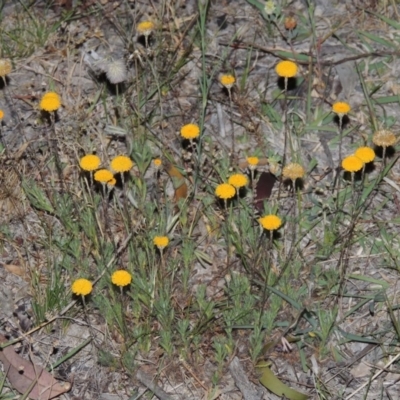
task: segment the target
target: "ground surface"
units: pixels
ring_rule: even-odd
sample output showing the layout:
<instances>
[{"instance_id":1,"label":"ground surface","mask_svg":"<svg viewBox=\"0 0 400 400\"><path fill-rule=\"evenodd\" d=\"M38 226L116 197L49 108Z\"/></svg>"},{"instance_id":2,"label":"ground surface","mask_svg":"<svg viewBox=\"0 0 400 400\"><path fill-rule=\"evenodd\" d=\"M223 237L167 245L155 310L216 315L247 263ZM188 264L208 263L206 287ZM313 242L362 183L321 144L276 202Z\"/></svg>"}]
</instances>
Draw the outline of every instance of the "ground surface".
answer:
<instances>
[{"instance_id":1,"label":"ground surface","mask_svg":"<svg viewBox=\"0 0 400 400\"><path fill-rule=\"evenodd\" d=\"M385 149L372 145L373 132L383 128L398 133L400 28L397 4L393 1L277 1L275 11L269 16L258 1L60 1L2 2L0 35L1 57L11 59L13 68L0 89L0 108L4 113L1 130L0 165L0 332L9 340L25 335L14 350L33 364L48 367L66 356L54 369L55 378L71 383L71 390L60 399L129 399L157 397L163 399L247 399L306 398L288 387L317 399L393 399L398 397L400 324L399 319L399 169L396 144ZM78 162L84 154L97 154L106 168L115 155L128 155L136 165L112 188L93 184L92 178L81 170ZM353 180L340 169L341 160L361 146L373 146L378 158ZM235 172L247 174L249 186L227 204L215 198L215 187ZM285 79L278 80L274 67L282 58L297 62L298 72L285 94ZM295 186L281 178L282 165L299 162L307 173ZM63 104L56 114L39 110L40 98L47 91L57 91ZM273 236L263 231L257 219L264 214L279 214L285 223ZM92 294L83 300L72 295L71 284L80 276L95 282ZM110 283L110 275L116 269L128 270L134 278L130 286L121 291ZM179 129L188 122L200 125L201 137L194 142L182 140ZM340 119L331 112L333 102L346 101L352 107L340 131ZM17 397L19 382L7 380L0 386L2 399ZM156 27L147 40L136 31L139 21L152 20ZM264 189L273 191L264 208L255 206L254 197ZM229 91L219 83L220 74L235 74L236 85ZM256 181L268 169L278 178L273 188ZM154 235L168 235L170 242L161 252L153 244ZM110 68L122 68L123 83L110 83ZM247 156L257 156L261 160L255 172L248 168ZM298 27L293 31L285 29L285 17L294 17ZM281 382L261 377L271 371ZM153 160L162 159L161 169ZM259 367L265 360L270 368ZM286 340L293 349L285 350Z\"/></svg>"}]
</instances>

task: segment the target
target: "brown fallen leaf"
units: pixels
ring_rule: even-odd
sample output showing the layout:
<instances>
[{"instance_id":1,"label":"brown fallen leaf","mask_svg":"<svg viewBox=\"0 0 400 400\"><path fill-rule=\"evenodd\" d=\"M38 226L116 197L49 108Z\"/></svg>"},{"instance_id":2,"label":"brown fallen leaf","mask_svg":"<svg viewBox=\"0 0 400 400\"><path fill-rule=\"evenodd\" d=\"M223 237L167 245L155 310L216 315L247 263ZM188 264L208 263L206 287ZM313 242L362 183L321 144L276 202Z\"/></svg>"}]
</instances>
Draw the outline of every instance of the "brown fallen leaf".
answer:
<instances>
[{"instance_id":1,"label":"brown fallen leaf","mask_svg":"<svg viewBox=\"0 0 400 400\"><path fill-rule=\"evenodd\" d=\"M9 264L5 264L4 267L7 271L13 274L24 278L26 274L25 273L25 269L22 267L17 265Z\"/></svg>"},{"instance_id":2,"label":"brown fallen leaf","mask_svg":"<svg viewBox=\"0 0 400 400\"><path fill-rule=\"evenodd\" d=\"M173 186L175 190L175 194L174 199L177 203L180 199L185 199L187 196L188 188L184 177L177 168L167 161L162 162L166 171L170 177L172 181Z\"/></svg>"},{"instance_id":3,"label":"brown fallen leaf","mask_svg":"<svg viewBox=\"0 0 400 400\"><path fill-rule=\"evenodd\" d=\"M9 346L4 348L0 349L0 360L4 365L4 369L7 373L7 377L13 388L22 394L29 392L29 398L35 400L48 400L58 396L70 390L71 386L70 382L58 382L51 374L41 367L19 356L14 350L12 346ZM4 336L0 335L0 345L8 341Z\"/></svg>"}]
</instances>

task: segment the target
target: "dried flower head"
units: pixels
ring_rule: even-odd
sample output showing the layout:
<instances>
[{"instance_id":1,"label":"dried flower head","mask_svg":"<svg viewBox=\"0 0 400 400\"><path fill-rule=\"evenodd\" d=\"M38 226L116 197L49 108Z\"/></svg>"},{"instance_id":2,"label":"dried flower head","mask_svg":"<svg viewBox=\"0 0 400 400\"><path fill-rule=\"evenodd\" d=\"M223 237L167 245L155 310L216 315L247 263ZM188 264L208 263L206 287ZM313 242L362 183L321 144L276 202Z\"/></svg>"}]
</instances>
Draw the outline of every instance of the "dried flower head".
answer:
<instances>
[{"instance_id":1,"label":"dried flower head","mask_svg":"<svg viewBox=\"0 0 400 400\"><path fill-rule=\"evenodd\" d=\"M83 156L80 160L80 166L83 170L88 171L92 171L97 169L100 165L101 161L99 157L95 155L90 154Z\"/></svg>"},{"instance_id":2,"label":"dried flower head","mask_svg":"<svg viewBox=\"0 0 400 400\"><path fill-rule=\"evenodd\" d=\"M91 293L92 289L92 284L89 280L82 278L75 280L73 284L72 285L71 289L74 294L80 296L85 296Z\"/></svg>"},{"instance_id":3,"label":"dried flower head","mask_svg":"<svg viewBox=\"0 0 400 400\"><path fill-rule=\"evenodd\" d=\"M112 160L110 165L112 170L113 170L117 173L122 173L127 172L133 167L133 163L131 159L129 157L125 156L117 156Z\"/></svg>"},{"instance_id":4,"label":"dried flower head","mask_svg":"<svg viewBox=\"0 0 400 400\"><path fill-rule=\"evenodd\" d=\"M354 154L356 156L361 159L364 163L369 163L373 161L375 157L375 153L373 149L369 147L365 146L366 147L361 147L356 150Z\"/></svg>"},{"instance_id":5,"label":"dried flower head","mask_svg":"<svg viewBox=\"0 0 400 400\"><path fill-rule=\"evenodd\" d=\"M0 121L4 118L4 114L3 110L0 110Z\"/></svg>"},{"instance_id":6,"label":"dried flower head","mask_svg":"<svg viewBox=\"0 0 400 400\"><path fill-rule=\"evenodd\" d=\"M295 76L297 73L298 66L297 68L297 64L291 61L281 61L276 65L275 70L276 72L279 77L287 78L291 78Z\"/></svg>"},{"instance_id":7,"label":"dried flower head","mask_svg":"<svg viewBox=\"0 0 400 400\"><path fill-rule=\"evenodd\" d=\"M291 30L295 29L297 25L297 23L296 19L292 16L287 16L284 21L284 25L285 29L290 31Z\"/></svg>"},{"instance_id":8,"label":"dried flower head","mask_svg":"<svg viewBox=\"0 0 400 400\"><path fill-rule=\"evenodd\" d=\"M126 80L127 76L127 71L126 66L123 60L115 60L113 61L112 61L107 64L106 75L108 80L113 84L117 84L122 82Z\"/></svg>"},{"instance_id":9,"label":"dried flower head","mask_svg":"<svg viewBox=\"0 0 400 400\"><path fill-rule=\"evenodd\" d=\"M335 102L332 106L332 111L338 115L339 117L343 117L341 116L345 115L351 111L351 109L350 105L346 102Z\"/></svg>"},{"instance_id":10,"label":"dried flower head","mask_svg":"<svg viewBox=\"0 0 400 400\"><path fill-rule=\"evenodd\" d=\"M276 215L271 214L263 217L259 219L259 221L263 228L269 231L271 231L276 230L280 228L282 224L282 220Z\"/></svg>"},{"instance_id":11,"label":"dried flower head","mask_svg":"<svg viewBox=\"0 0 400 400\"><path fill-rule=\"evenodd\" d=\"M48 92L43 95L39 105L40 109L48 112L52 112L58 110L61 104L61 100L59 95L57 93L53 92Z\"/></svg>"},{"instance_id":12,"label":"dried flower head","mask_svg":"<svg viewBox=\"0 0 400 400\"><path fill-rule=\"evenodd\" d=\"M97 171L96 171L94 175L94 180L103 184L105 184L112 180L114 177L111 171L110 171L106 169L101 169Z\"/></svg>"},{"instance_id":13,"label":"dried flower head","mask_svg":"<svg viewBox=\"0 0 400 400\"><path fill-rule=\"evenodd\" d=\"M231 89L233 85L234 85L236 80L234 76L231 74L224 74L220 76L220 82L225 88L230 89Z\"/></svg>"},{"instance_id":14,"label":"dried flower head","mask_svg":"<svg viewBox=\"0 0 400 400\"><path fill-rule=\"evenodd\" d=\"M364 164L362 160L358 157L354 155L350 155L342 160L342 167L345 171L353 173L359 171L363 168Z\"/></svg>"},{"instance_id":15,"label":"dried flower head","mask_svg":"<svg viewBox=\"0 0 400 400\"><path fill-rule=\"evenodd\" d=\"M7 75L12 71L12 65L10 60L8 59L0 59L0 77L4 78Z\"/></svg>"},{"instance_id":16,"label":"dried flower head","mask_svg":"<svg viewBox=\"0 0 400 400\"><path fill-rule=\"evenodd\" d=\"M155 236L153 240L153 243L159 250L163 250L167 245L168 247L169 242L169 238L166 236Z\"/></svg>"},{"instance_id":17,"label":"dried flower head","mask_svg":"<svg viewBox=\"0 0 400 400\"><path fill-rule=\"evenodd\" d=\"M220 184L216 187L215 192L216 196L220 198L221 199L226 200L231 198L235 196L236 192L235 187L230 184L226 183L221 183L223 184Z\"/></svg>"},{"instance_id":18,"label":"dried flower head","mask_svg":"<svg viewBox=\"0 0 400 400\"><path fill-rule=\"evenodd\" d=\"M295 181L296 179L303 178L305 174L305 170L304 169L300 164L296 163L290 163L284 167L282 172L282 176L287 179L292 179L290 180Z\"/></svg>"},{"instance_id":19,"label":"dried flower head","mask_svg":"<svg viewBox=\"0 0 400 400\"><path fill-rule=\"evenodd\" d=\"M200 133L200 129L198 125L194 124L187 124L182 127L180 131L181 136L185 139L191 140L196 138L198 137Z\"/></svg>"},{"instance_id":20,"label":"dried flower head","mask_svg":"<svg viewBox=\"0 0 400 400\"><path fill-rule=\"evenodd\" d=\"M372 140L375 145L378 146L385 148L386 147L393 146L396 142L396 137L392 132L388 130L383 129L374 133Z\"/></svg>"},{"instance_id":21,"label":"dried flower head","mask_svg":"<svg viewBox=\"0 0 400 400\"><path fill-rule=\"evenodd\" d=\"M235 174L229 177L228 181L228 185L229 184L233 186L237 189L239 189L242 187L246 186L248 183L248 178L246 175L239 173L237 174Z\"/></svg>"},{"instance_id":22,"label":"dried flower head","mask_svg":"<svg viewBox=\"0 0 400 400\"><path fill-rule=\"evenodd\" d=\"M255 170L257 166L259 163L259 158L254 156L250 156L252 157L247 157L246 162L247 160L248 166L251 170Z\"/></svg>"},{"instance_id":23,"label":"dried flower head","mask_svg":"<svg viewBox=\"0 0 400 400\"><path fill-rule=\"evenodd\" d=\"M154 23L150 21L141 21L137 26L137 31L139 35L148 36L151 34L155 27Z\"/></svg>"},{"instance_id":24,"label":"dried flower head","mask_svg":"<svg viewBox=\"0 0 400 400\"><path fill-rule=\"evenodd\" d=\"M117 270L112 274L111 279L112 283L116 285L117 286L122 287L126 286L130 284L132 280L132 276L128 271L124 270Z\"/></svg>"}]
</instances>

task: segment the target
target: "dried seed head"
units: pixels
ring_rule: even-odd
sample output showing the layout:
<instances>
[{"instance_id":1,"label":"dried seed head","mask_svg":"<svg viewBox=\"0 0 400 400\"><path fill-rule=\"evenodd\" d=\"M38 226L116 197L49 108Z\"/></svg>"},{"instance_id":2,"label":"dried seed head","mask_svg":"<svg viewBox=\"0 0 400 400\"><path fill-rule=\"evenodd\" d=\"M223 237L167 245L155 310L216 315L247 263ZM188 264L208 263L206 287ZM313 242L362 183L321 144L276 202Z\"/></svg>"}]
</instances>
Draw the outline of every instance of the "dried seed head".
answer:
<instances>
[{"instance_id":1,"label":"dried seed head","mask_svg":"<svg viewBox=\"0 0 400 400\"><path fill-rule=\"evenodd\" d=\"M114 60L116 61L112 61L107 64L106 73L107 79L113 84L117 84L122 82L126 80L127 76L127 71L125 63L121 60Z\"/></svg>"},{"instance_id":2,"label":"dried seed head","mask_svg":"<svg viewBox=\"0 0 400 400\"><path fill-rule=\"evenodd\" d=\"M10 60L8 59L0 59L0 77L4 77L3 78L10 73L12 69L12 65Z\"/></svg>"}]
</instances>

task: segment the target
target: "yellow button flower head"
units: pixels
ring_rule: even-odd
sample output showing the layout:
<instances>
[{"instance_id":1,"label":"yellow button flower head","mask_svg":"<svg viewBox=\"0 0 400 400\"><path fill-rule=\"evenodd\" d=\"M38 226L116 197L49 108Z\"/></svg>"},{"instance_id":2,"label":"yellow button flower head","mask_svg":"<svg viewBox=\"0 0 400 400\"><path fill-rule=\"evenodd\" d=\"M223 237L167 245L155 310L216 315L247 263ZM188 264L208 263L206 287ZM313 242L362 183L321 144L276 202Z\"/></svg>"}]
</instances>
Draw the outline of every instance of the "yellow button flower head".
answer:
<instances>
[{"instance_id":1,"label":"yellow button flower head","mask_svg":"<svg viewBox=\"0 0 400 400\"><path fill-rule=\"evenodd\" d=\"M386 147L393 146L396 142L396 137L392 132L388 130L383 129L374 133L372 140L375 145L381 147L385 148Z\"/></svg>"},{"instance_id":2,"label":"yellow button flower head","mask_svg":"<svg viewBox=\"0 0 400 400\"><path fill-rule=\"evenodd\" d=\"M148 36L151 34L155 27L154 23L150 21L141 21L137 26L137 33L138 31L139 35Z\"/></svg>"},{"instance_id":3,"label":"yellow button flower head","mask_svg":"<svg viewBox=\"0 0 400 400\"><path fill-rule=\"evenodd\" d=\"M112 190L115 186L117 182L116 178L114 176L112 179L107 182L107 186L109 190Z\"/></svg>"},{"instance_id":4,"label":"yellow button flower head","mask_svg":"<svg viewBox=\"0 0 400 400\"><path fill-rule=\"evenodd\" d=\"M298 66L297 68L297 64L291 61L281 61L276 65L275 70L276 72L279 77L287 78L291 78L295 76L297 73Z\"/></svg>"},{"instance_id":5,"label":"yellow button flower head","mask_svg":"<svg viewBox=\"0 0 400 400\"><path fill-rule=\"evenodd\" d=\"M162 160L159 158L156 159L155 160L154 158L153 163L156 168L160 168L162 164Z\"/></svg>"},{"instance_id":6,"label":"yellow button flower head","mask_svg":"<svg viewBox=\"0 0 400 400\"><path fill-rule=\"evenodd\" d=\"M264 6L264 11L267 15L271 15L275 13L276 9L276 5L274 1L272 0L267 0Z\"/></svg>"},{"instance_id":7,"label":"yellow button flower head","mask_svg":"<svg viewBox=\"0 0 400 400\"><path fill-rule=\"evenodd\" d=\"M131 159L129 157L125 156L116 156L111 162L111 169L115 171L117 173L122 173L127 172L133 167L133 163Z\"/></svg>"},{"instance_id":8,"label":"yellow button flower head","mask_svg":"<svg viewBox=\"0 0 400 400\"><path fill-rule=\"evenodd\" d=\"M332 106L332 111L338 115L340 117L342 117L351 111L351 109L350 105L346 102L335 102Z\"/></svg>"},{"instance_id":9,"label":"yellow button flower head","mask_svg":"<svg viewBox=\"0 0 400 400\"><path fill-rule=\"evenodd\" d=\"M48 112L52 112L58 110L61 104L60 96L57 93L53 92L48 92L43 95L39 105L40 109Z\"/></svg>"},{"instance_id":10,"label":"yellow button flower head","mask_svg":"<svg viewBox=\"0 0 400 400\"><path fill-rule=\"evenodd\" d=\"M0 110L0 121L4 118L4 114L3 110Z\"/></svg>"},{"instance_id":11,"label":"yellow button flower head","mask_svg":"<svg viewBox=\"0 0 400 400\"><path fill-rule=\"evenodd\" d=\"M131 275L128 271L124 270L116 270L112 275L111 279L112 283L118 286L122 287L126 286L130 284L132 280L132 276Z\"/></svg>"},{"instance_id":12,"label":"yellow button flower head","mask_svg":"<svg viewBox=\"0 0 400 400\"><path fill-rule=\"evenodd\" d=\"M300 164L296 163L290 163L284 167L282 172L282 176L287 179L292 179L290 180L295 181L296 179L303 178L305 174L305 170L304 169Z\"/></svg>"},{"instance_id":13,"label":"yellow button flower head","mask_svg":"<svg viewBox=\"0 0 400 400\"><path fill-rule=\"evenodd\" d=\"M110 171L106 169L101 169L97 171L96 171L94 175L94 180L103 184L105 184L112 180L114 177L111 171Z\"/></svg>"},{"instance_id":14,"label":"yellow button flower head","mask_svg":"<svg viewBox=\"0 0 400 400\"><path fill-rule=\"evenodd\" d=\"M187 124L182 127L180 131L181 136L185 139L191 140L196 138L198 137L200 133L200 129L198 125L194 124Z\"/></svg>"},{"instance_id":15,"label":"yellow button flower head","mask_svg":"<svg viewBox=\"0 0 400 400\"><path fill-rule=\"evenodd\" d=\"M236 80L234 76L231 74L224 74L220 76L220 82L225 88L230 89L231 89L234 84Z\"/></svg>"},{"instance_id":16,"label":"yellow button flower head","mask_svg":"<svg viewBox=\"0 0 400 400\"><path fill-rule=\"evenodd\" d=\"M373 149L369 147L361 147L356 150L354 155L361 159L364 163L369 163L373 161L375 157L375 153Z\"/></svg>"},{"instance_id":17,"label":"yellow button flower head","mask_svg":"<svg viewBox=\"0 0 400 400\"><path fill-rule=\"evenodd\" d=\"M235 196L236 192L235 187L230 184L226 183L221 183L223 184L220 184L216 187L215 192L216 196L224 200L230 199L231 198Z\"/></svg>"},{"instance_id":18,"label":"yellow button flower head","mask_svg":"<svg viewBox=\"0 0 400 400\"><path fill-rule=\"evenodd\" d=\"M95 170L99 167L101 162L99 157L95 155L90 154L83 156L80 160L80 166L83 170L87 171L91 171Z\"/></svg>"},{"instance_id":19,"label":"yellow button flower head","mask_svg":"<svg viewBox=\"0 0 400 400\"><path fill-rule=\"evenodd\" d=\"M89 280L82 278L75 280L73 284L72 285L71 289L74 294L80 296L85 296L91 293L92 289L92 284Z\"/></svg>"},{"instance_id":20,"label":"yellow button flower head","mask_svg":"<svg viewBox=\"0 0 400 400\"><path fill-rule=\"evenodd\" d=\"M350 155L342 160L342 167L345 171L353 173L359 171L363 168L364 164L362 160L358 157L354 155Z\"/></svg>"},{"instance_id":21,"label":"yellow button flower head","mask_svg":"<svg viewBox=\"0 0 400 400\"><path fill-rule=\"evenodd\" d=\"M159 250L163 250L167 245L168 247L169 242L169 238L166 236L155 236L153 240L153 243Z\"/></svg>"},{"instance_id":22,"label":"yellow button flower head","mask_svg":"<svg viewBox=\"0 0 400 400\"><path fill-rule=\"evenodd\" d=\"M10 73L12 69L12 65L10 60L8 59L0 59L0 77L4 78L4 77Z\"/></svg>"},{"instance_id":23,"label":"yellow button flower head","mask_svg":"<svg viewBox=\"0 0 400 400\"><path fill-rule=\"evenodd\" d=\"M229 184L233 186L237 189L239 189L242 187L246 186L248 183L248 179L246 175L242 174L238 173L240 174L235 174L229 177L228 181L228 185Z\"/></svg>"},{"instance_id":24,"label":"yellow button flower head","mask_svg":"<svg viewBox=\"0 0 400 400\"><path fill-rule=\"evenodd\" d=\"M256 168L259 163L259 158L257 157L251 156L253 157L247 157L246 162L247 160L248 166L249 168L253 170L256 169Z\"/></svg>"},{"instance_id":25,"label":"yellow button flower head","mask_svg":"<svg viewBox=\"0 0 400 400\"><path fill-rule=\"evenodd\" d=\"M277 215L271 214L263 217L259 219L259 221L263 228L269 231L271 231L276 230L280 228L282 224L282 220Z\"/></svg>"}]
</instances>

